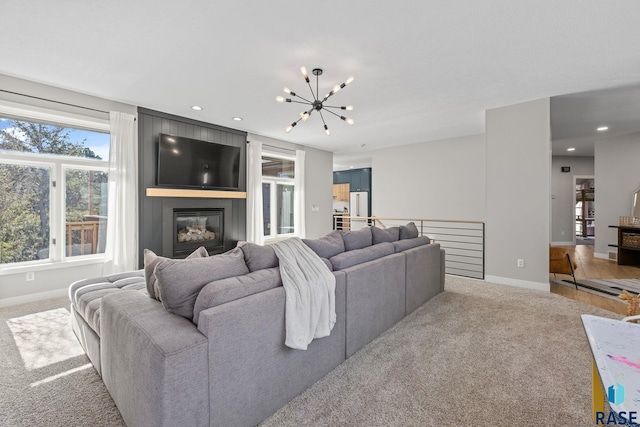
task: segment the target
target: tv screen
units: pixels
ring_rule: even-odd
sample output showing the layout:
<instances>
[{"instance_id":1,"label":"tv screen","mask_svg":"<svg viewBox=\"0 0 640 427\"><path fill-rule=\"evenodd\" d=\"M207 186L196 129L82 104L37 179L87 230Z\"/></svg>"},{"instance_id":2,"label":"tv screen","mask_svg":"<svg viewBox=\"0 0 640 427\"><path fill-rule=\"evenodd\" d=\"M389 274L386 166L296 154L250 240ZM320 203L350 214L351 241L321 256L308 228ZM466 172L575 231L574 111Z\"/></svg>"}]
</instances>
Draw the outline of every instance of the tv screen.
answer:
<instances>
[{"instance_id":1,"label":"tv screen","mask_svg":"<svg viewBox=\"0 0 640 427\"><path fill-rule=\"evenodd\" d=\"M238 190L239 183L240 148L204 141L164 134L159 134L158 164L158 185L163 186L210 189Z\"/></svg>"}]
</instances>

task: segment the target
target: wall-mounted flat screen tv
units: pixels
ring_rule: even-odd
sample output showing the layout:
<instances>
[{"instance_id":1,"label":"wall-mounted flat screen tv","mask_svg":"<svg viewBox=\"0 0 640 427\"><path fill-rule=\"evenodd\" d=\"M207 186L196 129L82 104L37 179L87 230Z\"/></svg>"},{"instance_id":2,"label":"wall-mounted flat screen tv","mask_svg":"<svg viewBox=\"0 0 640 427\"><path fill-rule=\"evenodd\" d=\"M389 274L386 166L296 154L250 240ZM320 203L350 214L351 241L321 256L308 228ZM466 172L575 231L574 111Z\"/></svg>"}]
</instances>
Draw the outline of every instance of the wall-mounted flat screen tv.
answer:
<instances>
[{"instance_id":1,"label":"wall-mounted flat screen tv","mask_svg":"<svg viewBox=\"0 0 640 427\"><path fill-rule=\"evenodd\" d=\"M165 134L159 134L158 163L158 173L157 182L158 186L228 190L238 190L239 183L240 148L236 147Z\"/></svg>"}]
</instances>

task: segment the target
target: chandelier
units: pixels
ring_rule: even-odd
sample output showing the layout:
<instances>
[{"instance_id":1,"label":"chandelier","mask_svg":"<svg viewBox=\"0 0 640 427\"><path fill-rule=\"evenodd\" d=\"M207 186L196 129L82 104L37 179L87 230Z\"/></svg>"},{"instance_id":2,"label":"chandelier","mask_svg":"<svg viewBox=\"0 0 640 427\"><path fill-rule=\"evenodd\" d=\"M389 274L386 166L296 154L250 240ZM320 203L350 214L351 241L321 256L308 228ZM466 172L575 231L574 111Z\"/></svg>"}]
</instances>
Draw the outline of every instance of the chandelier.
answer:
<instances>
[{"instance_id":1,"label":"chandelier","mask_svg":"<svg viewBox=\"0 0 640 427\"><path fill-rule=\"evenodd\" d=\"M312 94L312 100L307 99L299 95L285 87L284 92L297 99L286 98L281 96L276 96L276 101L280 103L296 103L306 105L305 110L299 114L301 117L286 128L285 132L289 133L300 121L306 121L314 111L317 111L322 120L326 134L330 136L330 131L326 123L323 115L323 111L332 114L351 125L355 122L353 120L331 110L345 110L349 111L353 110L353 106L336 106L326 105L325 102L336 93L354 80L354 77L349 77L344 83L334 86L332 90L321 99L319 95L319 88L318 81L323 72L322 68L314 68L311 73L316 76L316 92L313 91L307 71L305 67L301 67L301 72Z\"/></svg>"}]
</instances>

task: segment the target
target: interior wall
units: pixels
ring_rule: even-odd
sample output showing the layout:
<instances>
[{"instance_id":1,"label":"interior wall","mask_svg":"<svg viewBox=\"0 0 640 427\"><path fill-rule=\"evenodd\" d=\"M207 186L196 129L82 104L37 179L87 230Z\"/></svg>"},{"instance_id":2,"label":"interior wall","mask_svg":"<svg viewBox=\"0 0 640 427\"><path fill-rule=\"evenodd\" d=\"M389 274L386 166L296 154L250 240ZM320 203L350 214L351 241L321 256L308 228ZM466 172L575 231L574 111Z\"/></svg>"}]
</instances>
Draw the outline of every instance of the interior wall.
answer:
<instances>
[{"instance_id":1,"label":"interior wall","mask_svg":"<svg viewBox=\"0 0 640 427\"><path fill-rule=\"evenodd\" d=\"M573 187L575 176L593 176L595 172L594 157L557 156L552 156L551 179L551 190L552 194L551 199L551 208L552 212L551 223L551 241L553 245L574 244L575 208L575 192ZM570 173L565 173L561 172L562 166L570 166ZM599 184L596 180L596 196L599 191ZM596 212L596 218L600 217Z\"/></svg>"},{"instance_id":2,"label":"interior wall","mask_svg":"<svg viewBox=\"0 0 640 427\"><path fill-rule=\"evenodd\" d=\"M488 110L486 116L486 281L549 291L548 266L548 251L550 223L550 99L544 99ZM517 259L524 259L524 268L517 267Z\"/></svg>"},{"instance_id":3,"label":"interior wall","mask_svg":"<svg viewBox=\"0 0 640 427\"><path fill-rule=\"evenodd\" d=\"M379 217L466 220L485 221L485 135L474 135L464 137L407 145L373 151L372 156L372 185L376 190L372 210Z\"/></svg>"},{"instance_id":4,"label":"interior wall","mask_svg":"<svg viewBox=\"0 0 640 427\"><path fill-rule=\"evenodd\" d=\"M619 216L630 216L632 207L632 194L640 184L640 133L595 142L595 171L596 187L595 210L597 219L595 225L596 240L595 247L595 256L608 259L608 252L616 249L608 247L608 244L617 244L617 230L608 225L619 225Z\"/></svg>"},{"instance_id":5,"label":"interior wall","mask_svg":"<svg viewBox=\"0 0 640 427\"><path fill-rule=\"evenodd\" d=\"M22 267L18 270L4 267L0 269L0 307L22 303L57 296L66 295L67 289L70 283L83 278L101 276L103 269L102 260L98 263L90 263L73 261L63 264L41 265L30 267L26 269ZM0 88L14 93L0 92L0 102L15 103L42 110L62 112L74 115L108 120L108 113L100 112L57 103L59 102L104 111L119 111L136 115L136 107L80 93L54 87L21 79L0 75ZM35 277L34 281L26 281L26 271L34 271Z\"/></svg>"},{"instance_id":6,"label":"interior wall","mask_svg":"<svg viewBox=\"0 0 640 427\"><path fill-rule=\"evenodd\" d=\"M263 150L275 149L288 150L294 150L300 149L305 151L305 212L306 238L318 238L324 236L332 230L333 206L332 192L333 176L333 153L331 152L291 143L254 134L248 134L247 139L261 141L263 145ZM288 154L295 154L290 151Z\"/></svg>"}]
</instances>

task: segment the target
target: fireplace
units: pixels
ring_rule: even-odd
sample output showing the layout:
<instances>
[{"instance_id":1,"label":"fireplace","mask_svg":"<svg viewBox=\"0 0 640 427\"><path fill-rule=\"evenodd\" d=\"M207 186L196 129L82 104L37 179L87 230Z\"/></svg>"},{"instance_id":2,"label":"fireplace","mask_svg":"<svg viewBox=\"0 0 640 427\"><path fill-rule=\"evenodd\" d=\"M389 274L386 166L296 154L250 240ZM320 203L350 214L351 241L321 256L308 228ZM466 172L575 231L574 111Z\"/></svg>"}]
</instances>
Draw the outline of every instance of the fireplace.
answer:
<instances>
[{"instance_id":1,"label":"fireplace","mask_svg":"<svg viewBox=\"0 0 640 427\"><path fill-rule=\"evenodd\" d=\"M210 254L222 253L224 249L224 209L220 208L173 208L173 227L172 231L173 235L173 257L178 258L183 258L187 256L200 246L204 246Z\"/></svg>"}]
</instances>

